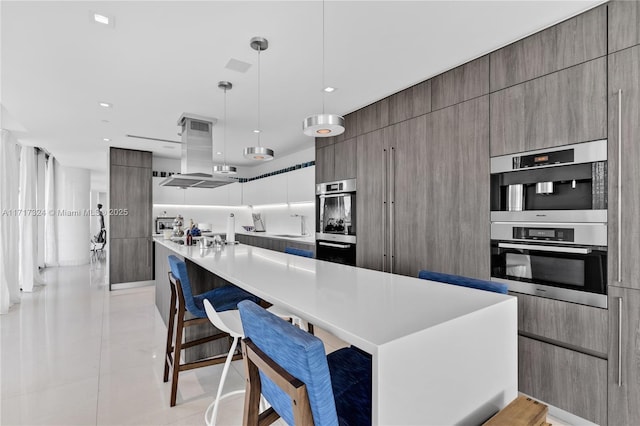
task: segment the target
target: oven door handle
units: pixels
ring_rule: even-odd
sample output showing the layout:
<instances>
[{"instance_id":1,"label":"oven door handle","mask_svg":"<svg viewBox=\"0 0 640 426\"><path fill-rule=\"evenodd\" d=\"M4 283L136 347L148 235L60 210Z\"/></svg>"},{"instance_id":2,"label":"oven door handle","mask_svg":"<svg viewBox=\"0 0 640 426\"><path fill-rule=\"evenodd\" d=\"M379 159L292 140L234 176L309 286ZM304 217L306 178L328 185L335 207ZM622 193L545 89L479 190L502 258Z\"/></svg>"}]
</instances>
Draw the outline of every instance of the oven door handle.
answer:
<instances>
[{"instance_id":1,"label":"oven door handle","mask_svg":"<svg viewBox=\"0 0 640 426\"><path fill-rule=\"evenodd\" d=\"M563 247L531 245L525 244L498 243L498 248L510 248L515 249L530 250L552 252L570 253L581 254L589 254L592 250L589 248Z\"/></svg>"},{"instance_id":2,"label":"oven door handle","mask_svg":"<svg viewBox=\"0 0 640 426\"><path fill-rule=\"evenodd\" d=\"M349 244L342 244L323 242L318 242L318 245L323 246L331 247L334 248L347 249L351 247L351 245Z\"/></svg>"},{"instance_id":3,"label":"oven door handle","mask_svg":"<svg viewBox=\"0 0 640 426\"><path fill-rule=\"evenodd\" d=\"M318 195L318 198L322 199L326 198L330 198L345 197L351 194L352 193L348 193L343 192L339 193L331 194L326 194Z\"/></svg>"}]
</instances>

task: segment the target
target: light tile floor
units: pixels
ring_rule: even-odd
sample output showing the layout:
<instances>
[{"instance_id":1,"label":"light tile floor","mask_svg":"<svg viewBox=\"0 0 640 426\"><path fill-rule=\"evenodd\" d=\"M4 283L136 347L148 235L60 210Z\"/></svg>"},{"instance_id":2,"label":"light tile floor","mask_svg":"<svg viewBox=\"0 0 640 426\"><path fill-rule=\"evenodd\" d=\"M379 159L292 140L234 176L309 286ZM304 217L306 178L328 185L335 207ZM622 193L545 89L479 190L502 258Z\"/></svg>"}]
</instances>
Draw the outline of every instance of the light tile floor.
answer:
<instances>
[{"instance_id":1,"label":"light tile floor","mask_svg":"<svg viewBox=\"0 0 640 426\"><path fill-rule=\"evenodd\" d=\"M0 425L204 425L204 411L214 398L223 365L182 372L180 376L177 407L169 407L170 383L163 383L163 354L166 335L166 328L155 307L154 286L109 292L105 280L105 263L99 261L86 266L45 269L44 277L47 284L22 295L22 302L0 318ZM243 395L229 397L221 403L218 418L218 425L241 425ZM224 391L243 389L242 361L234 361ZM316 335L323 339L328 353L346 344L316 327ZM569 425L556 418L550 418L554 425Z\"/></svg>"}]
</instances>

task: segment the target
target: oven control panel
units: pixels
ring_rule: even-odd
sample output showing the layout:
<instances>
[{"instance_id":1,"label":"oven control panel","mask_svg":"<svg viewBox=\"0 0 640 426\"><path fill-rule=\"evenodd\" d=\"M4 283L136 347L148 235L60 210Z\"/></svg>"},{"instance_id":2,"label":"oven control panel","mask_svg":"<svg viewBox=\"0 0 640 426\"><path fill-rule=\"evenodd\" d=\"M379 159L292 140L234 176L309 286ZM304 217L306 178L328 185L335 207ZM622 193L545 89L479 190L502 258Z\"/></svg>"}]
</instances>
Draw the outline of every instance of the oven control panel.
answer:
<instances>
[{"instance_id":1,"label":"oven control panel","mask_svg":"<svg viewBox=\"0 0 640 426\"><path fill-rule=\"evenodd\" d=\"M572 228L523 227L513 227L513 239L520 239L531 240L550 241L574 242L574 229Z\"/></svg>"}]
</instances>

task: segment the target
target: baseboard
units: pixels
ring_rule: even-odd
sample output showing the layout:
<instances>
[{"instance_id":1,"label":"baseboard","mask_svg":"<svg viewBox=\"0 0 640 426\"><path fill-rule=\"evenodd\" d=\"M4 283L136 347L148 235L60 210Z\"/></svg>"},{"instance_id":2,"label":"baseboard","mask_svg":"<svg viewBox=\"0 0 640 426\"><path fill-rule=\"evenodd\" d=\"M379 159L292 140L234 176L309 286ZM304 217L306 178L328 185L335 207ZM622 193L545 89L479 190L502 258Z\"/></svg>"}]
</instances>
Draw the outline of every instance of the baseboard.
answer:
<instances>
[{"instance_id":1,"label":"baseboard","mask_svg":"<svg viewBox=\"0 0 640 426\"><path fill-rule=\"evenodd\" d=\"M120 283L110 284L110 289L111 291L115 290L119 290L135 288L142 287L151 286L155 286L155 280L149 280L145 281L131 282L124 283Z\"/></svg>"}]
</instances>

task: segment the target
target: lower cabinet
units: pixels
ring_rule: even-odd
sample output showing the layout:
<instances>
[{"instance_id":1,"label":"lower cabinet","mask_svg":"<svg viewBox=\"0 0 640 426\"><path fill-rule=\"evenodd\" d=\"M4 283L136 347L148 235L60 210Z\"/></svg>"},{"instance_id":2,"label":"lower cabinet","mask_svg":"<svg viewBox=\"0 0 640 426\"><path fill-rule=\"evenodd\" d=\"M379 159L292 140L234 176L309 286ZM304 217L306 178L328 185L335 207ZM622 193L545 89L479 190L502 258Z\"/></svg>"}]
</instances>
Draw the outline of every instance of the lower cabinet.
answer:
<instances>
[{"instance_id":1,"label":"lower cabinet","mask_svg":"<svg viewBox=\"0 0 640 426\"><path fill-rule=\"evenodd\" d=\"M519 360L519 371L518 375L519 391L600 425L607 425L607 361L603 359L567 349L523 336L519 336L518 352ZM626 424L639 424L631 422ZM639 405L634 402L634 406Z\"/></svg>"},{"instance_id":2,"label":"lower cabinet","mask_svg":"<svg viewBox=\"0 0 640 426\"><path fill-rule=\"evenodd\" d=\"M236 234L236 240L240 243L256 247L263 248L275 251L284 252L286 247L289 247L313 251L315 258L315 245L313 244L297 242L294 241L276 238L270 238L267 236L254 236L250 235Z\"/></svg>"},{"instance_id":3,"label":"lower cabinet","mask_svg":"<svg viewBox=\"0 0 640 426\"><path fill-rule=\"evenodd\" d=\"M153 276L152 253L152 242L149 236L144 238L114 238L110 240L110 283L123 283L144 281L151 280Z\"/></svg>"},{"instance_id":4,"label":"lower cabinet","mask_svg":"<svg viewBox=\"0 0 640 426\"><path fill-rule=\"evenodd\" d=\"M640 425L640 290L609 286L609 326L610 336L609 340L608 405L608 424L612 426L623 425Z\"/></svg>"}]
</instances>

